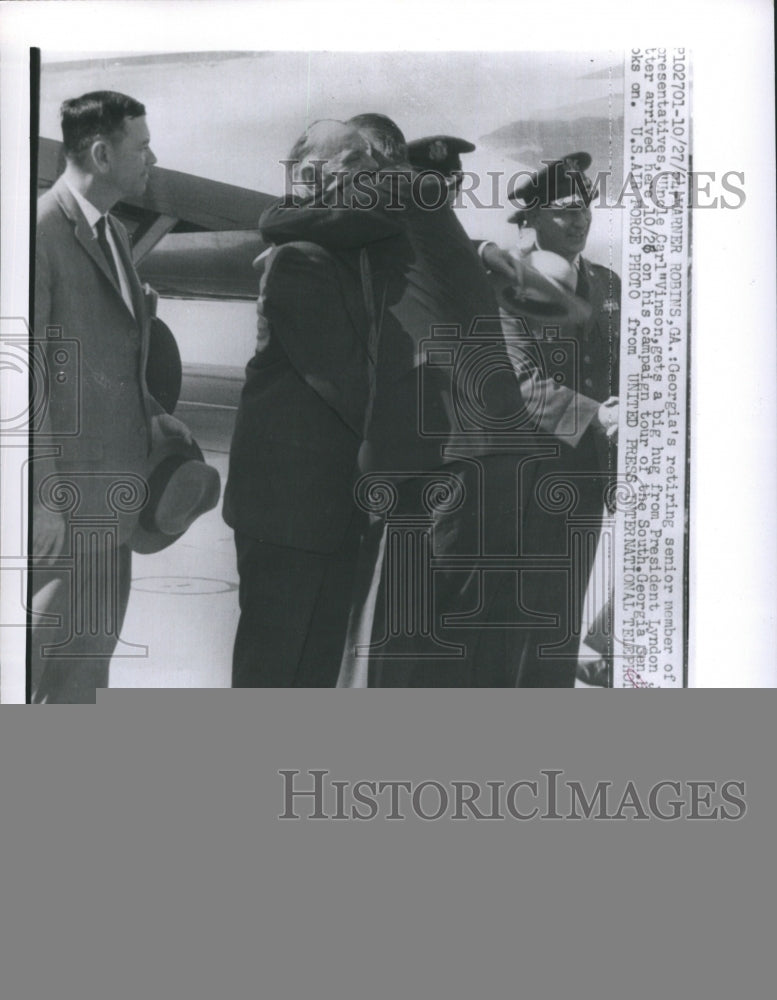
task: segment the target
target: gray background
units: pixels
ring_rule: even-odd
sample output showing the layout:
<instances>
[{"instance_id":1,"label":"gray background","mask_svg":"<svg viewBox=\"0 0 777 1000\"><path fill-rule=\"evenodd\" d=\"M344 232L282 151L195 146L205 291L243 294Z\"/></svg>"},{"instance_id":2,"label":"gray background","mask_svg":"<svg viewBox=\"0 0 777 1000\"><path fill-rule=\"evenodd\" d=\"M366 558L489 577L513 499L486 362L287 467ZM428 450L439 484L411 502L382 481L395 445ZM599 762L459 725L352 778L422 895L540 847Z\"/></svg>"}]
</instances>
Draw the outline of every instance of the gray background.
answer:
<instances>
[{"instance_id":1,"label":"gray background","mask_svg":"<svg viewBox=\"0 0 777 1000\"><path fill-rule=\"evenodd\" d=\"M75 997L79 1000L173 1000L449 998L543 998L759 1000L774 997L777 892L774 695L767 691L606 692L597 696L562 691L378 691L106 691L96 705L44 710L4 706L0 736L2 878L1 995L16 1000ZM338 779L519 780L553 767L592 788L597 780L634 781L642 794L657 780L746 780L749 812L739 822L466 821L282 822L282 769L326 768Z\"/></svg>"}]
</instances>

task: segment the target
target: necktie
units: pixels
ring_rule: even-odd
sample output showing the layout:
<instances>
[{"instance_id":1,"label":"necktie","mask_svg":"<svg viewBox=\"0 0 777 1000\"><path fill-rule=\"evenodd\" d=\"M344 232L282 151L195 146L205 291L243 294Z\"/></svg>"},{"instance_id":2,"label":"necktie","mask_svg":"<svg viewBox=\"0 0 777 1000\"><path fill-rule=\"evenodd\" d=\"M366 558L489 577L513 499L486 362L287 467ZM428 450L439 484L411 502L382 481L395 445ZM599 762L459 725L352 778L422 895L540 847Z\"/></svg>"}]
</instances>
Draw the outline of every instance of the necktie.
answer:
<instances>
[{"instance_id":1,"label":"necktie","mask_svg":"<svg viewBox=\"0 0 777 1000\"><path fill-rule=\"evenodd\" d=\"M115 279L117 286L120 286L118 272L116 262L110 245L107 238L106 229L106 225L107 221L106 216L101 216L96 223L97 238L98 243Z\"/></svg>"},{"instance_id":2,"label":"necktie","mask_svg":"<svg viewBox=\"0 0 777 1000\"><path fill-rule=\"evenodd\" d=\"M585 301L589 301L590 297L590 289L588 280L582 265L580 265L578 269L578 277L576 291L577 296L584 299Z\"/></svg>"}]
</instances>

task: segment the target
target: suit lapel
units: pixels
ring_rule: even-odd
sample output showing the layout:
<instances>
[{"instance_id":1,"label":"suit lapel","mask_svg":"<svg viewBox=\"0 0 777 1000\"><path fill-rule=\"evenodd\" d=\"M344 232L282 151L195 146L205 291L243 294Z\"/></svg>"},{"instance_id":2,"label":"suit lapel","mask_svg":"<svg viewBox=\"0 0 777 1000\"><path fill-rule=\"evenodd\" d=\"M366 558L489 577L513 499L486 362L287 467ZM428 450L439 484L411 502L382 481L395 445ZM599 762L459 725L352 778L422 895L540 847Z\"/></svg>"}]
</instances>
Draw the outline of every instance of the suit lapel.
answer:
<instances>
[{"instance_id":1,"label":"suit lapel","mask_svg":"<svg viewBox=\"0 0 777 1000\"><path fill-rule=\"evenodd\" d=\"M64 180L60 178L55 187L56 196L65 214L74 225L76 240L91 259L109 283L125 308L127 307L118 284L92 230ZM137 285L141 300L143 296L131 265L128 270L125 254L120 252L131 290L133 286L132 278ZM116 227L112 225L111 229L116 245L123 248L122 240L118 238ZM141 316L136 307L136 314L139 326L141 321ZM132 294L134 306L138 298L133 289Z\"/></svg>"},{"instance_id":2,"label":"suit lapel","mask_svg":"<svg viewBox=\"0 0 777 1000\"><path fill-rule=\"evenodd\" d=\"M352 255L346 257L347 251L341 251L339 255L331 254L334 265L337 271L343 273L344 280L341 284L341 292L344 308L359 339L363 342L365 349L369 354L368 333L365 329L364 316L365 301L360 298L350 295L348 289L352 286L361 288L361 255L358 259ZM359 251L360 255L364 251Z\"/></svg>"},{"instance_id":3,"label":"suit lapel","mask_svg":"<svg viewBox=\"0 0 777 1000\"><path fill-rule=\"evenodd\" d=\"M120 289L96 239L91 228L78 208L78 216L75 231L76 239L109 282L119 296L121 295Z\"/></svg>"},{"instance_id":4,"label":"suit lapel","mask_svg":"<svg viewBox=\"0 0 777 1000\"><path fill-rule=\"evenodd\" d=\"M134 312L139 326L143 326L145 303L143 292L132 261L131 250L124 231L116 225L115 221L109 214L109 222L127 280L133 305Z\"/></svg>"},{"instance_id":5,"label":"suit lapel","mask_svg":"<svg viewBox=\"0 0 777 1000\"><path fill-rule=\"evenodd\" d=\"M139 378L144 391L143 396L147 413L150 418L152 414L149 408L149 395L146 382L146 372L150 347L150 325L147 314L145 297L131 258L131 249L125 231L115 224L114 220L109 216L109 222L116 246L118 250L127 280L133 304L136 323L140 334Z\"/></svg>"},{"instance_id":6,"label":"suit lapel","mask_svg":"<svg viewBox=\"0 0 777 1000\"><path fill-rule=\"evenodd\" d=\"M592 308L592 315L598 315L601 310L603 302L603 291L600 283L595 277L587 261L581 257L580 260L580 266L581 274L584 274L587 287L587 300L590 304Z\"/></svg>"},{"instance_id":7,"label":"suit lapel","mask_svg":"<svg viewBox=\"0 0 777 1000\"><path fill-rule=\"evenodd\" d=\"M584 327L584 337L588 339L597 326L602 303L601 289L594 278L586 260L581 256L579 263L578 296L582 287L585 291L584 297L591 308L590 316Z\"/></svg>"},{"instance_id":8,"label":"suit lapel","mask_svg":"<svg viewBox=\"0 0 777 1000\"><path fill-rule=\"evenodd\" d=\"M575 294L587 302L589 301L590 289L589 277L584 259L580 257L578 265L578 273Z\"/></svg>"}]
</instances>

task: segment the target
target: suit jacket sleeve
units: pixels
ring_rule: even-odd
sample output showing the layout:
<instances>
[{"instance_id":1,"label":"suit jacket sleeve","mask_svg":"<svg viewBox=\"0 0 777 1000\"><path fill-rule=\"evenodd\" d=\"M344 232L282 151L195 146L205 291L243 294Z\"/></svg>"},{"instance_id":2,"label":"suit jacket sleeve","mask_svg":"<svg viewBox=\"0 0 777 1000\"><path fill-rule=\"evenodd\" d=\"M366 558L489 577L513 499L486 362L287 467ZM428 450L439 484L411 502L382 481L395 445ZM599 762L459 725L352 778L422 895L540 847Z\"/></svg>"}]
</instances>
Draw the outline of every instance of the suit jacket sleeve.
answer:
<instances>
[{"instance_id":1,"label":"suit jacket sleeve","mask_svg":"<svg viewBox=\"0 0 777 1000\"><path fill-rule=\"evenodd\" d=\"M352 249L396 235L403 230L402 215L388 206L392 204L392 191L390 181L385 181L366 186L366 194L346 184L333 206L321 198L298 199L289 197L281 199L264 211L259 221L259 228L263 239L269 243L282 244L294 241L310 241L332 250Z\"/></svg>"},{"instance_id":2,"label":"suit jacket sleeve","mask_svg":"<svg viewBox=\"0 0 777 1000\"><path fill-rule=\"evenodd\" d=\"M52 323L51 311L50 266L45 240L39 238L36 245L34 300L34 311L32 319L32 341L31 346L33 373L30 417L33 434L31 452L31 485L34 502L38 502L40 485L46 477L57 471L56 452L56 429L52 422L52 387L51 379L53 368L50 364L46 330Z\"/></svg>"},{"instance_id":3,"label":"suit jacket sleeve","mask_svg":"<svg viewBox=\"0 0 777 1000\"><path fill-rule=\"evenodd\" d=\"M576 447L590 426L598 412L600 406L599 402L567 386L557 384L553 377L546 375L537 360L533 338L520 318L502 313L502 323L507 345L507 351L519 382L522 395L529 411L533 416L533 424L539 433L552 436L568 446Z\"/></svg>"},{"instance_id":4,"label":"suit jacket sleeve","mask_svg":"<svg viewBox=\"0 0 777 1000\"><path fill-rule=\"evenodd\" d=\"M368 392L367 354L368 321L357 274L348 272L320 247L310 244L288 244L274 251L263 278L259 306L259 342L268 335L277 341L299 375L337 414L355 433L361 437Z\"/></svg>"}]
</instances>

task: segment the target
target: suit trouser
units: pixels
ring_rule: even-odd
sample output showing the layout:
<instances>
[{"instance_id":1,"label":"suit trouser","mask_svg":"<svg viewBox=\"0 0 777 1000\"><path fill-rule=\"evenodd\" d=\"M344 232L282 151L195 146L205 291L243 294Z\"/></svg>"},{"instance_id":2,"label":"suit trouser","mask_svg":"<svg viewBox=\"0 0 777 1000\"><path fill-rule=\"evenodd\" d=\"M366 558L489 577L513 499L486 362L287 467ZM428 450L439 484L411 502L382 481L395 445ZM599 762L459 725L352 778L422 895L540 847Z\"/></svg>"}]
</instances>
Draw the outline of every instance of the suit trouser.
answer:
<instances>
[{"instance_id":1,"label":"suit trouser","mask_svg":"<svg viewBox=\"0 0 777 1000\"><path fill-rule=\"evenodd\" d=\"M38 621L31 630L30 660L32 703L94 703L97 688L107 688L110 661L118 640L128 604L131 581L131 550L125 544L110 552L101 547L72 562L68 568L34 568L31 573L33 612L47 615L47 622Z\"/></svg>"},{"instance_id":2,"label":"suit trouser","mask_svg":"<svg viewBox=\"0 0 777 1000\"><path fill-rule=\"evenodd\" d=\"M525 575L534 610L546 618L547 624L538 625L523 649L518 679L518 687L574 687L580 646L584 604L601 531L606 495L611 482L611 471L605 465L606 457L589 429L574 450L561 444L557 457L543 460L538 467L534 493L528 506L525 527L524 552L547 563L545 567Z\"/></svg>"},{"instance_id":3,"label":"suit trouser","mask_svg":"<svg viewBox=\"0 0 777 1000\"><path fill-rule=\"evenodd\" d=\"M232 687L335 687L339 673L349 612L362 520L355 515L342 543L334 553L319 553L270 544L235 532L239 578L240 617L234 646Z\"/></svg>"},{"instance_id":4,"label":"suit trouser","mask_svg":"<svg viewBox=\"0 0 777 1000\"><path fill-rule=\"evenodd\" d=\"M463 489L462 503L450 510L443 508L431 518L428 528L414 527L414 516L423 511L425 480L408 479L398 486L398 503L386 526L387 535L369 654L368 679L369 687L513 687L530 627L519 606L518 575L514 568L489 568L501 555L508 559L520 552L525 496L531 481L530 469L522 467L520 455L506 454L447 464L438 473L457 477ZM427 545L430 559L425 568L423 551Z\"/></svg>"}]
</instances>

